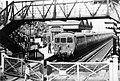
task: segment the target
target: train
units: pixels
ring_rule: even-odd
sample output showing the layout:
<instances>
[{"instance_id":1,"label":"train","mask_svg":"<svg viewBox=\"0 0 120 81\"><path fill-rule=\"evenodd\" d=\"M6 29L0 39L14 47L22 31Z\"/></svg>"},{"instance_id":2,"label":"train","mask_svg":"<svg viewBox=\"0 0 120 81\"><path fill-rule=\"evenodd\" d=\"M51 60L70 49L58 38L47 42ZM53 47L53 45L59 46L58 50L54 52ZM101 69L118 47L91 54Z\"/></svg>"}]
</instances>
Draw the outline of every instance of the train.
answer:
<instances>
[{"instance_id":1,"label":"train","mask_svg":"<svg viewBox=\"0 0 120 81\"><path fill-rule=\"evenodd\" d=\"M66 32L62 32L64 33L60 33L56 35L55 35L53 40L54 42L53 47L54 51L54 55L59 58L67 58L74 57L77 52L81 50L87 49L89 46L89 48L94 45L103 41L108 40L112 38L114 34L112 33L76 33Z\"/></svg>"}]
</instances>

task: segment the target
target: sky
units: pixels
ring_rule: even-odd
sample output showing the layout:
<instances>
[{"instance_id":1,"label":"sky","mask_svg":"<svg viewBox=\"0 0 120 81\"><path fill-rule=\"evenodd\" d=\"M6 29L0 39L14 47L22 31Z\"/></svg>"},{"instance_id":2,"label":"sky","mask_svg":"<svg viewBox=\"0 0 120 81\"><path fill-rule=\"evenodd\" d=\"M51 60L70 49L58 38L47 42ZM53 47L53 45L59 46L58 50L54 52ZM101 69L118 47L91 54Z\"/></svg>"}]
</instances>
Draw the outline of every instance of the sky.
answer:
<instances>
[{"instance_id":1,"label":"sky","mask_svg":"<svg viewBox=\"0 0 120 81\"><path fill-rule=\"evenodd\" d=\"M93 19L88 21L92 21L93 27L92 31L94 31L94 32L112 32L113 30L107 29L105 28L107 25L104 24L104 22L106 22L106 21L112 21L108 19ZM0 7L5 7L5 2L6 2L6 0L0 0L0 2L2 2L2 3L0 3ZM13 0L8 0L9 4L11 1L13 1ZM14 0L14 1L22 1L22 0ZM23 0L24 1L24 0ZM111 26L111 25L110 26Z\"/></svg>"},{"instance_id":2,"label":"sky","mask_svg":"<svg viewBox=\"0 0 120 81\"><path fill-rule=\"evenodd\" d=\"M114 31L110 29L106 29L106 26L108 26L112 27L114 25L106 25L104 22L108 21L106 22L110 21L111 23L111 20L107 19L94 19L92 20L93 26L93 27L92 31L99 32L112 32Z\"/></svg>"}]
</instances>

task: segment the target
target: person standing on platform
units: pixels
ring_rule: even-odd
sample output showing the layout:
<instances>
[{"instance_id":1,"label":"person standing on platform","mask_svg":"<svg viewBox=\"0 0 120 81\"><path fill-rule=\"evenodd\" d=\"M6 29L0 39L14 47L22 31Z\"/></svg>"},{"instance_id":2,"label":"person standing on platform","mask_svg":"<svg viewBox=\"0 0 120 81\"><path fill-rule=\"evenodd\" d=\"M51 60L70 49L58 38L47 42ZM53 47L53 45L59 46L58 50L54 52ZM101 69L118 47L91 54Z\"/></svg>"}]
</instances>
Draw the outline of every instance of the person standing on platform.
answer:
<instances>
[{"instance_id":1,"label":"person standing on platform","mask_svg":"<svg viewBox=\"0 0 120 81\"><path fill-rule=\"evenodd\" d=\"M51 43L49 43L48 46L48 53L52 53L51 48Z\"/></svg>"},{"instance_id":2,"label":"person standing on platform","mask_svg":"<svg viewBox=\"0 0 120 81\"><path fill-rule=\"evenodd\" d=\"M24 57L25 62L27 62L29 60L28 53L26 53Z\"/></svg>"},{"instance_id":3,"label":"person standing on platform","mask_svg":"<svg viewBox=\"0 0 120 81\"><path fill-rule=\"evenodd\" d=\"M30 79L30 65L27 65L26 68L25 73L25 77L24 81L28 81L26 80Z\"/></svg>"}]
</instances>

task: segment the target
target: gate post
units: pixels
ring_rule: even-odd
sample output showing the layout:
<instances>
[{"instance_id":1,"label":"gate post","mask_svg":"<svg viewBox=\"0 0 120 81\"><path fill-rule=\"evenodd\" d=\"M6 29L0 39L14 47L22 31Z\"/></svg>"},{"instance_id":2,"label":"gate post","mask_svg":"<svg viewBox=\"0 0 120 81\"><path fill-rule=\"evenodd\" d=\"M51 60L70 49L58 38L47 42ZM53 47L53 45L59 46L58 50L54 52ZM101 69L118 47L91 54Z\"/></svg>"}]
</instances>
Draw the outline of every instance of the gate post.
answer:
<instances>
[{"instance_id":1,"label":"gate post","mask_svg":"<svg viewBox=\"0 0 120 81\"><path fill-rule=\"evenodd\" d=\"M79 76L80 78L79 74L80 73L79 70L80 65L79 67L79 62L76 63L77 67L77 78L78 80L76 81L79 81Z\"/></svg>"},{"instance_id":2,"label":"gate post","mask_svg":"<svg viewBox=\"0 0 120 81\"><path fill-rule=\"evenodd\" d=\"M21 66L21 77L23 77L23 61L25 60L21 59L20 58Z\"/></svg>"},{"instance_id":3,"label":"gate post","mask_svg":"<svg viewBox=\"0 0 120 81\"><path fill-rule=\"evenodd\" d=\"M1 54L1 63L2 69L2 73L4 73L4 56L5 58L3 51Z\"/></svg>"},{"instance_id":4,"label":"gate post","mask_svg":"<svg viewBox=\"0 0 120 81\"><path fill-rule=\"evenodd\" d=\"M109 80L112 81L113 81L113 74L114 76L113 71L113 59L111 57L109 60Z\"/></svg>"},{"instance_id":5,"label":"gate post","mask_svg":"<svg viewBox=\"0 0 120 81\"><path fill-rule=\"evenodd\" d=\"M113 57L113 81L118 81L118 56L116 55L111 56Z\"/></svg>"}]
</instances>

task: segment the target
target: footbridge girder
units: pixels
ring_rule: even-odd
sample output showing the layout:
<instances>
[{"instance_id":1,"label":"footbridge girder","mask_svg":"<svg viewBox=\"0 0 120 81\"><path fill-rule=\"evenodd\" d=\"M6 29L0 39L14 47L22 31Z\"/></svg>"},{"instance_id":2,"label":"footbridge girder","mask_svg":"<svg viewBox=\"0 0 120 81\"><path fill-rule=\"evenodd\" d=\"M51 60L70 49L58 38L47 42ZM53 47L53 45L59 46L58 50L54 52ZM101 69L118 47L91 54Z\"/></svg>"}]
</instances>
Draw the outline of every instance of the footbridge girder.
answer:
<instances>
[{"instance_id":1,"label":"footbridge girder","mask_svg":"<svg viewBox=\"0 0 120 81\"><path fill-rule=\"evenodd\" d=\"M10 3L7 7L0 12L0 16L1 14L3 18L6 18L3 23L7 23L8 20L16 20L33 21L42 21L59 20L65 21L68 20L77 20L90 19L107 18L111 18L118 22L120 21L120 5L117 0L69 0L41 0L36 0L32 1L14 1ZM2 18L0 19L3 20Z\"/></svg>"}]
</instances>

